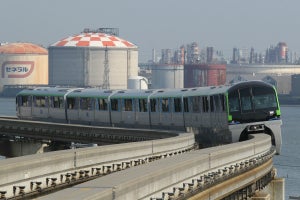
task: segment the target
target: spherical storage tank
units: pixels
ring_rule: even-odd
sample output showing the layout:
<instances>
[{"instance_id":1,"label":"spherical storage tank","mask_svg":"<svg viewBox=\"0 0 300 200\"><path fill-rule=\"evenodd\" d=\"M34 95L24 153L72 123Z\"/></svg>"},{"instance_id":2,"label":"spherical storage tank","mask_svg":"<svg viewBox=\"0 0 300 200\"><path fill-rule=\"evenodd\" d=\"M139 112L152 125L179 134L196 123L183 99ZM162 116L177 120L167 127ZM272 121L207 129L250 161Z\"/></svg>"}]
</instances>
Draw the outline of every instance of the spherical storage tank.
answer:
<instances>
[{"instance_id":1,"label":"spherical storage tank","mask_svg":"<svg viewBox=\"0 0 300 200\"><path fill-rule=\"evenodd\" d=\"M44 48L34 44L28 43L11 43L0 46L0 62L1 70L0 87L0 91L2 91L4 85L27 85L44 84L48 84L48 51Z\"/></svg>"},{"instance_id":2,"label":"spherical storage tank","mask_svg":"<svg viewBox=\"0 0 300 200\"><path fill-rule=\"evenodd\" d=\"M57 85L88 86L115 89L126 89L128 77L138 75L138 50L137 46L127 41L116 36L99 32L85 32L65 38L55 43L49 47L49 84Z\"/></svg>"}]
</instances>

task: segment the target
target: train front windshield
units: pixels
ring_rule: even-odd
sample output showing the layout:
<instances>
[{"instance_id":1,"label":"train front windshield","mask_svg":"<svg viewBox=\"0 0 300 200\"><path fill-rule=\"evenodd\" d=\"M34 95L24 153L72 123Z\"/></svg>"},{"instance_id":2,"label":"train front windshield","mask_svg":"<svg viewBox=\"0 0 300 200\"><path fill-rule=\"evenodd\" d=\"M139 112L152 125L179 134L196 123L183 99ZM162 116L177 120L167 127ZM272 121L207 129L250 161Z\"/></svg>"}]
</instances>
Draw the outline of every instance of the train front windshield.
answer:
<instances>
[{"instance_id":1,"label":"train front windshield","mask_svg":"<svg viewBox=\"0 0 300 200\"><path fill-rule=\"evenodd\" d=\"M262 86L254 86L248 87L238 88L234 90L229 92L228 97L230 122L238 122L243 123L248 122L263 121L273 119L280 116L280 111L277 102L276 91L272 87Z\"/></svg>"}]
</instances>

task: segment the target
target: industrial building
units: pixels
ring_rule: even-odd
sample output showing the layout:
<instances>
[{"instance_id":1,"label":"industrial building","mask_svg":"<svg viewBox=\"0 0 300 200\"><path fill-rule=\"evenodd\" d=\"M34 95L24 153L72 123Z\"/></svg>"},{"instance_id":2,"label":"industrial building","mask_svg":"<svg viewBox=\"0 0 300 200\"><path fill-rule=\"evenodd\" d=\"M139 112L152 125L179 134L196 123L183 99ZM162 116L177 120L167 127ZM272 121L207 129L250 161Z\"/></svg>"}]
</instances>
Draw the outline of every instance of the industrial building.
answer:
<instances>
[{"instance_id":1,"label":"industrial building","mask_svg":"<svg viewBox=\"0 0 300 200\"><path fill-rule=\"evenodd\" d=\"M171 49L163 49L162 51L161 58L159 62L155 62L155 54L153 54L152 59L152 63L150 63L148 68L151 70L151 75L148 77L150 81L150 87L154 89L161 88L186 88L208 86L215 86L225 84L226 80L226 64L222 64L224 63L218 59L218 54L214 53L214 47L208 47L201 50L196 42L192 42L191 44L185 45L187 46L181 45L179 50L175 50L173 54Z\"/></svg>"},{"instance_id":2,"label":"industrial building","mask_svg":"<svg viewBox=\"0 0 300 200\"><path fill-rule=\"evenodd\" d=\"M184 65L178 64L157 64L152 66L152 75L151 88L155 89L164 88L183 88L184 86L184 81L183 77L184 69Z\"/></svg>"},{"instance_id":3,"label":"industrial building","mask_svg":"<svg viewBox=\"0 0 300 200\"><path fill-rule=\"evenodd\" d=\"M224 85L226 81L226 65L224 64L186 64L184 67L184 87L187 88L194 87L213 86Z\"/></svg>"},{"instance_id":4,"label":"industrial building","mask_svg":"<svg viewBox=\"0 0 300 200\"><path fill-rule=\"evenodd\" d=\"M118 31L114 32L115 29L111 29L107 28L104 32L102 29L94 30L85 29L82 33L67 37L52 44L49 48L49 84L54 85L63 85L87 87L87 86L111 89L126 89L128 84L128 78L131 77L138 76L138 47L132 43L118 37ZM111 34L106 33L111 30L112 30Z\"/></svg>"},{"instance_id":5,"label":"industrial building","mask_svg":"<svg viewBox=\"0 0 300 200\"><path fill-rule=\"evenodd\" d=\"M48 84L48 53L47 49L31 43L9 43L0 46L0 63L1 69L0 88L0 92L2 92L5 86L13 86L17 87L19 85L35 85Z\"/></svg>"}]
</instances>

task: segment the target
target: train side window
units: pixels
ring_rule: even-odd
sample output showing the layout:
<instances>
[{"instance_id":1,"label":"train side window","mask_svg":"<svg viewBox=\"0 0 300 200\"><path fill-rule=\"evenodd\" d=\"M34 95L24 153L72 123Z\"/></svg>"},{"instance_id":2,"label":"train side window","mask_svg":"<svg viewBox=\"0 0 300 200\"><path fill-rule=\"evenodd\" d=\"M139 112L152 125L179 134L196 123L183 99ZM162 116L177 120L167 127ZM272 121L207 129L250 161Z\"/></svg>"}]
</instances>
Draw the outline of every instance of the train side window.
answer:
<instances>
[{"instance_id":1,"label":"train side window","mask_svg":"<svg viewBox=\"0 0 300 200\"><path fill-rule=\"evenodd\" d=\"M167 98L162 98L161 101L161 106L162 112L169 112L169 99Z\"/></svg>"},{"instance_id":2,"label":"train side window","mask_svg":"<svg viewBox=\"0 0 300 200\"><path fill-rule=\"evenodd\" d=\"M189 108L188 97L184 97L183 99L184 107L184 112L189 112Z\"/></svg>"},{"instance_id":3,"label":"train side window","mask_svg":"<svg viewBox=\"0 0 300 200\"><path fill-rule=\"evenodd\" d=\"M157 108L157 99L150 99L150 106L151 112L156 112Z\"/></svg>"},{"instance_id":4,"label":"train side window","mask_svg":"<svg viewBox=\"0 0 300 200\"><path fill-rule=\"evenodd\" d=\"M47 103L46 105L46 97L44 96L35 96L34 99L35 105L34 103L35 107L46 107Z\"/></svg>"},{"instance_id":5,"label":"train side window","mask_svg":"<svg viewBox=\"0 0 300 200\"><path fill-rule=\"evenodd\" d=\"M142 112L147 112L148 111L147 106L147 99L141 99L137 100L139 101L139 111Z\"/></svg>"},{"instance_id":6,"label":"train side window","mask_svg":"<svg viewBox=\"0 0 300 200\"><path fill-rule=\"evenodd\" d=\"M133 100L131 99L124 99L124 106L123 110L126 111L133 111Z\"/></svg>"},{"instance_id":7,"label":"train side window","mask_svg":"<svg viewBox=\"0 0 300 200\"><path fill-rule=\"evenodd\" d=\"M93 110L93 104L94 102L92 98L81 98L80 101L80 109L85 110Z\"/></svg>"},{"instance_id":8,"label":"train side window","mask_svg":"<svg viewBox=\"0 0 300 200\"><path fill-rule=\"evenodd\" d=\"M193 112L200 112L200 97L198 96L195 96L191 97L192 102L192 106Z\"/></svg>"},{"instance_id":9,"label":"train side window","mask_svg":"<svg viewBox=\"0 0 300 200\"><path fill-rule=\"evenodd\" d=\"M108 103L108 99L98 99L98 109L101 110L107 110L108 106L107 108Z\"/></svg>"},{"instance_id":10,"label":"train side window","mask_svg":"<svg viewBox=\"0 0 300 200\"><path fill-rule=\"evenodd\" d=\"M255 109L263 109L273 107L277 108L276 96L274 90L271 88L253 87L252 89L253 97L253 101Z\"/></svg>"},{"instance_id":11,"label":"train side window","mask_svg":"<svg viewBox=\"0 0 300 200\"><path fill-rule=\"evenodd\" d=\"M215 100L214 96L210 96L210 111L213 112L215 111L214 98Z\"/></svg>"},{"instance_id":12,"label":"train side window","mask_svg":"<svg viewBox=\"0 0 300 200\"><path fill-rule=\"evenodd\" d=\"M228 104L229 102L229 111L230 113L235 112L239 112L240 110L239 96L238 91L234 91L230 93L229 92L228 102L229 100Z\"/></svg>"},{"instance_id":13,"label":"train side window","mask_svg":"<svg viewBox=\"0 0 300 200\"><path fill-rule=\"evenodd\" d=\"M119 103L118 99L111 99L111 110L114 111L118 111L119 109Z\"/></svg>"},{"instance_id":14,"label":"train side window","mask_svg":"<svg viewBox=\"0 0 300 200\"><path fill-rule=\"evenodd\" d=\"M209 110L209 101L207 96L203 96L202 99L202 108L203 112L208 112Z\"/></svg>"},{"instance_id":15,"label":"train side window","mask_svg":"<svg viewBox=\"0 0 300 200\"><path fill-rule=\"evenodd\" d=\"M27 100L26 103L27 101L27 106L31 107L32 105L32 96L27 96Z\"/></svg>"},{"instance_id":16,"label":"train side window","mask_svg":"<svg viewBox=\"0 0 300 200\"><path fill-rule=\"evenodd\" d=\"M181 98L174 98L174 112L181 112Z\"/></svg>"},{"instance_id":17,"label":"train side window","mask_svg":"<svg viewBox=\"0 0 300 200\"><path fill-rule=\"evenodd\" d=\"M26 96L28 95L24 96L19 96L19 105L26 107L31 107L31 96Z\"/></svg>"},{"instance_id":18,"label":"train side window","mask_svg":"<svg viewBox=\"0 0 300 200\"><path fill-rule=\"evenodd\" d=\"M51 107L56 108L64 108L64 101L63 97L55 96L54 97L50 97Z\"/></svg>"},{"instance_id":19,"label":"train side window","mask_svg":"<svg viewBox=\"0 0 300 200\"><path fill-rule=\"evenodd\" d=\"M76 109L77 107L76 102L77 104L76 98L72 97L71 98L67 98L67 105L68 109Z\"/></svg>"},{"instance_id":20,"label":"train side window","mask_svg":"<svg viewBox=\"0 0 300 200\"><path fill-rule=\"evenodd\" d=\"M240 91L240 95L241 101L242 111L247 112L251 111L253 110L252 99L251 95L250 88L244 88L246 89L241 89Z\"/></svg>"}]
</instances>

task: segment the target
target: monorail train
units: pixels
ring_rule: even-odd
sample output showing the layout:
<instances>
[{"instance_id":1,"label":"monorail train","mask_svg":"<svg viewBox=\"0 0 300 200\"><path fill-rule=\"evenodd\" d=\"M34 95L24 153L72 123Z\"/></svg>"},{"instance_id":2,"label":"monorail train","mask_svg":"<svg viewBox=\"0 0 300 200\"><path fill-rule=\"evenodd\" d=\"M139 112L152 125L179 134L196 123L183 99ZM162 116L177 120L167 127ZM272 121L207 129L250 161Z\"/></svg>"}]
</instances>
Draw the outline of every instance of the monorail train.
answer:
<instances>
[{"instance_id":1,"label":"monorail train","mask_svg":"<svg viewBox=\"0 0 300 200\"><path fill-rule=\"evenodd\" d=\"M198 142L202 145L214 145L240 141L246 139L248 134L265 132L272 137L272 142L276 147L277 153L280 153L281 145L281 126L282 122L280 118L281 113L276 90L273 86L261 81L248 81L246 82L241 82L230 85L180 89L136 90L107 90L96 88L73 88L51 87L41 87L33 89L26 89L17 94L16 98L17 108L17 115L20 119L41 120L54 122L73 123L108 126L144 128L163 129L186 130L193 131Z\"/></svg>"}]
</instances>

